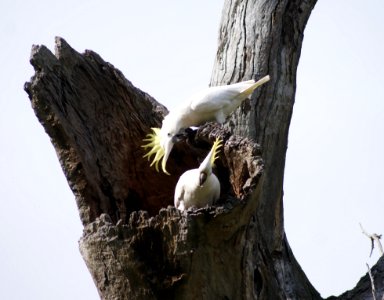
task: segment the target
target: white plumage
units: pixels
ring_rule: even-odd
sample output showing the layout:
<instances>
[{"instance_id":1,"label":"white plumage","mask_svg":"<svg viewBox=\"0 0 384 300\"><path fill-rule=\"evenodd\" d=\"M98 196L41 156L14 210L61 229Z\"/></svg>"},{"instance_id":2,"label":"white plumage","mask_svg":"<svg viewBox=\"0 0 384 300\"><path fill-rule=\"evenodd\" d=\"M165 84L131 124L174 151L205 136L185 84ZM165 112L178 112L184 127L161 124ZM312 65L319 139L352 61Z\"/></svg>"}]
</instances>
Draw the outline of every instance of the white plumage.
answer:
<instances>
[{"instance_id":1,"label":"white plumage","mask_svg":"<svg viewBox=\"0 0 384 300\"><path fill-rule=\"evenodd\" d=\"M166 170L166 163L173 146L177 139L177 135L181 129L185 129L191 126L198 126L210 121L216 121L222 124L229 114L233 112L241 103L251 95L256 88L268 81L271 78L267 75L258 81L250 80L229 85L210 87L195 94L185 102L186 103L175 109L170 111L168 115L163 120L161 129L152 127L153 133L147 135L148 138L143 140L149 142L141 147L152 149L144 156L150 158L154 153L155 155L151 166L155 164L156 170L158 170L158 163L162 158L161 166L164 173L169 174Z\"/></svg>"},{"instance_id":2,"label":"white plumage","mask_svg":"<svg viewBox=\"0 0 384 300\"><path fill-rule=\"evenodd\" d=\"M188 170L181 175L176 185L174 197L174 203L175 207L182 211L194 206L200 208L208 205L212 205L214 201L218 199L220 195L220 182L214 173L212 173L212 167L216 158L217 158L218 150L221 146L221 140L217 139L214 143L211 150L199 167L199 168Z\"/></svg>"}]
</instances>

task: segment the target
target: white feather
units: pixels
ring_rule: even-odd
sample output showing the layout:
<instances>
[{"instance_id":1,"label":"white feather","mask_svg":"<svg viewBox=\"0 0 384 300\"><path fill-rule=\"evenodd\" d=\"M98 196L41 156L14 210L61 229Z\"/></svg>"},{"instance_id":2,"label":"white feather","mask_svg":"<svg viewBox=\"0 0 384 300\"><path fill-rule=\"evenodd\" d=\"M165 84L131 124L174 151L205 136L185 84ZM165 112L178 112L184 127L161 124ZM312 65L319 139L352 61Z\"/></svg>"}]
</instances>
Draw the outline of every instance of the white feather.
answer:
<instances>
[{"instance_id":1,"label":"white feather","mask_svg":"<svg viewBox=\"0 0 384 300\"><path fill-rule=\"evenodd\" d=\"M215 112L222 109L230 104L242 92L253 85L255 82L254 80L250 80L229 85L210 87L195 94L190 98L189 97L190 108L197 113L204 112Z\"/></svg>"},{"instance_id":2,"label":"white feather","mask_svg":"<svg viewBox=\"0 0 384 300\"><path fill-rule=\"evenodd\" d=\"M200 208L208 205L212 205L214 201L218 199L220 195L220 182L214 173L212 173L212 166L217 156L218 150L222 145L222 141L218 139L214 142L211 150L199 167L199 168L188 170L181 175L175 187L174 202L175 207L181 210L185 210L193 206ZM201 176L205 177L203 183L201 181Z\"/></svg>"},{"instance_id":3,"label":"white feather","mask_svg":"<svg viewBox=\"0 0 384 300\"><path fill-rule=\"evenodd\" d=\"M164 118L161 129L156 129L155 134L146 139L149 143L142 147L152 149L147 156L149 157L154 153L155 148L157 152L152 165L157 166L159 161L162 160L161 167L165 174L169 174L166 170L166 163L175 141L175 138L181 129L185 129L192 126L199 126L207 122L216 121L220 123L224 123L225 119L246 99L251 95L256 88L268 81L271 78L267 75L256 82L254 80L250 80L229 85L212 87L203 90L195 94L190 98L183 105L178 108L171 110L169 114Z\"/></svg>"},{"instance_id":4,"label":"white feather","mask_svg":"<svg viewBox=\"0 0 384 300\"><path fill-rule=\"evenodd\" d=\"M218 179L215 174L211 173L208 177L206 181L203 186L199 186L199 179L200 173L199 169L193 169L187 171L181 175L175 189L174 201L175 207L181 210L185 210L193 206L199 208L203 207L207 205L212 205L214 201L218 199L220 195L220 184Z\"/></svg>"},{"instance_id":5,"label":"white feather","mask_svg":"<svg viewBox=\"0 0 384 300\"><path fill-rule=\"evenodd\" d=\"M185 128L192 126L198 126L210 121L216 121L220 123L223 123L228 115L232 113L242 102L250 96L255 89L269 80L270 76L266 76L256 82L254 80L250 80L228 85L209 87L191 96L180 108L170 112L169 119L172 119L178 129Z\"/></svg>"}]
</instances>

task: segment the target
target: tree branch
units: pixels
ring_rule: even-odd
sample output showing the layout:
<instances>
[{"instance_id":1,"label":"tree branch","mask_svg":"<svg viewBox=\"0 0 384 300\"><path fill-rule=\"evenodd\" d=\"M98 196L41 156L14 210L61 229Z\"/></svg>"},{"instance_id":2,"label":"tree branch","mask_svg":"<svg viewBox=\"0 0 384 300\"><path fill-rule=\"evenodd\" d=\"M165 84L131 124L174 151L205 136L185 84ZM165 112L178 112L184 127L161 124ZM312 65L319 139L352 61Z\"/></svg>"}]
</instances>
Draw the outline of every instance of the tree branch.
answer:
<instances>
[{"instance_id":1,"label":"tree branch","mask_svg":"<svg viewBox=\"0 0 384 300\"><path fill-rule=\"evenodd\" d=\"M371 247L370 258L372 254L374 249L374 243L376 242L378 246L380 254L380 256L383 256L384 252L383 253L383 248L380 240L382 236L375 233L371 234L368 234L365 230L361 224L360 222L359 224L363 234L367 236L371 241Z\"/></svg>"},{"instance_id":2,"label":"tree branch","mask_svg":"<svg viewBox=\"0 0 384 300\"><path fill-rule=\"evenodd\" d=\"M368 264L368 262L366 265L368 270L368 274L370 279L371 285L372 294L373 300L376 300L376 291L374 281L373 274L372 276L371 270Z\"/></svg>"}]
</instances>

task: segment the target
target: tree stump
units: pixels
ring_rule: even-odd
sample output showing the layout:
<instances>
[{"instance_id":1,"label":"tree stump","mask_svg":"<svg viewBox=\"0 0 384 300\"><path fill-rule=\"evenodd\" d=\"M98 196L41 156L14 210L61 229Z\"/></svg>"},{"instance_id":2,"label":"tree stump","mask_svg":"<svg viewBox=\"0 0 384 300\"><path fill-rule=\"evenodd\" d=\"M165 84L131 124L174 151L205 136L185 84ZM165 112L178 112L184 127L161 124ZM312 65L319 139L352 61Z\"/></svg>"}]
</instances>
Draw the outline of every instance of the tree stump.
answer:
<instances>
[{"instance_id":1,"label":"tree stump","mask_svg":"<svg viewBox=\"0 0 384 300\"><path fill-rule=\"evenodd\" d=\"M25 85L36 114L50 137L69 183L76 197L81 219L85 227L83 236L80 242L80 249L96 283L100 294L105 299L179 297L192 299L198 295L233 298L240 298L244 294L241 263L244 259L245 235L247 226L258 203L259 183L262 179L263 165L258 145L244 138L233 136L222 126L212 123L204 125L195 132L190 132L187 139L176 145L169 160L170 176L155 171L143 157L142 141L152 126L159 126L166 109L149 96L136 88L113 66L105 62L95 52L87 51L82 55L73 50L62 38L56 38L56 56L44 46L33 46L31 62L37 72L30 82ZM207 153L216 137L223 139L224 146L217 163L217 173L222 186L222 194L216 206L181 213L172 207L174 187L179 176L186 170L197 166Z\"/></svg>"}]
</instances>

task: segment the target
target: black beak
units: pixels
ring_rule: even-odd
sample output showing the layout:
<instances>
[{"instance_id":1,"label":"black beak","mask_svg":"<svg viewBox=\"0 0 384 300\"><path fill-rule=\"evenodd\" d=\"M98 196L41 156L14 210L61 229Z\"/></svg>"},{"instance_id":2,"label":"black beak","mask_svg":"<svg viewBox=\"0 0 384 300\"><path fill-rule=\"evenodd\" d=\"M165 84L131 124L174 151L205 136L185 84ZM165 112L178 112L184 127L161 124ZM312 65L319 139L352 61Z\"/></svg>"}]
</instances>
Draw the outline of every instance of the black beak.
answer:
<instances>
[{"instance_id":1,"label":"black beak","mask_svg":"<svg viewBox=\"0 0 384 300\"><path fill-rule=\"evenodd\" d=\"M193 139L195 135L197 130L195 130L191 128L184 128L186 129L181 129L177 134L173 136L172 140L174 143L178 142L182 140L187 140L191 138Z\"/></svg>"},{"instance_id":2,"label":"black beak","mask_svg":"<svg viewBox=\"0 0 384 300\"><path fill-rule=\"evenodd\" d=\"M177 134L172 137L172 141L174 144L182 140L183 139L183 135L181 134Z\"/></svg>"}]
</instances>

